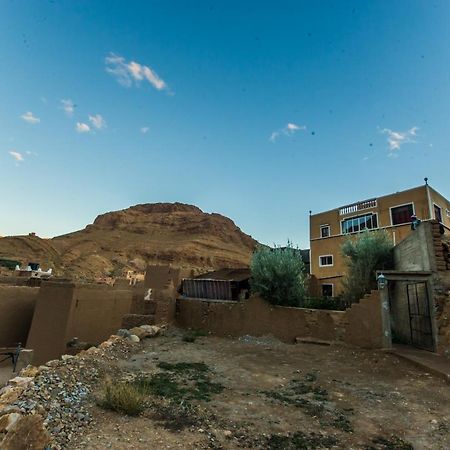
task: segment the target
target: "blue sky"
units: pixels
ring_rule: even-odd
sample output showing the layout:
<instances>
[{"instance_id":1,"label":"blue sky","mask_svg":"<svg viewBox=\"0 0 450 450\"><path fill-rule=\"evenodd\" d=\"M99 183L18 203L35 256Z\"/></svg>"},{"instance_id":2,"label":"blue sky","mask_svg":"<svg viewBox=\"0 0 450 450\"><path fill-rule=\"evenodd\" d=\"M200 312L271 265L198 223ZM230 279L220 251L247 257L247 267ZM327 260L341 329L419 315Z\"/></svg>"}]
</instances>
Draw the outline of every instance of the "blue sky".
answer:
<instances>
[{"instance_id":1,"label":"blue sky","mask_svg":"<svg viewBox=\"0 0 450 450\"><path fill-rule=\"evenodd\" d=\"M302 247L309 246L308 211L317 212L362 199L419 185L427 175L432 186L448 197L450 193L449 162L450 115L450 1L302 1L289 2L195 1L0 1L0 171L2 191L0 203L0 235L23 234L33 230L45 238L79 229L92 222L97 214L140 203L181 201L231 217L243 230L262 242L284 244L288 238Z\"/></svg>"}]
</instances>

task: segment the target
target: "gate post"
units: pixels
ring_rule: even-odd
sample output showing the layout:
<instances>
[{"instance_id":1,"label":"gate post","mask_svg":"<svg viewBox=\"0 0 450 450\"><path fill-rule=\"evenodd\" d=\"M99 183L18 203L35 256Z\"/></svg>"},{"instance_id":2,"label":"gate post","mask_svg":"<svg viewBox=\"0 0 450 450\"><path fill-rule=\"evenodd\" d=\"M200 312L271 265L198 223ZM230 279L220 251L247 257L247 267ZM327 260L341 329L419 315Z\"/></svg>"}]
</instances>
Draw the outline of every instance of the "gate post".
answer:
<instances>
[{"instance_id":1,"label":"gate post","mask_svg":"<svg viewBox=\"0 0 450 450\"><path fill-rule=\"evenodd\" d=\"M384 275L380 274L377 278L379 295L380 297L381 317L382 331L382 347L388 349L392 348L392 340L390 322L389 292L388 287L388 282Z\"/></svg>"}]
</instances>

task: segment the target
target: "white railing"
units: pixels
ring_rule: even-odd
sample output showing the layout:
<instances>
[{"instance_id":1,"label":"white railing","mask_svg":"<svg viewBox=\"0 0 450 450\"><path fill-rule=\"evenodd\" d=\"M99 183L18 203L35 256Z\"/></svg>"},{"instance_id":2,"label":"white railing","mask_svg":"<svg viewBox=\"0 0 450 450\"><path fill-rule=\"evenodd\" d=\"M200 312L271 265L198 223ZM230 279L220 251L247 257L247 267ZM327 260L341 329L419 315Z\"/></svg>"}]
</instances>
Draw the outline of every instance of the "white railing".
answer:
<instances>
[{"instance_id":1,"label":"white railing","mask_svg":"<svg viewBox=\"0 0 450 450\"><path fill-rule=\"evenodd\" d=\"M341 215L345 215L368 209L373 208L377 206L377 200L375 199L370 199L345 206L339 209L339 214Z\"/></svg>"}]
</instances>

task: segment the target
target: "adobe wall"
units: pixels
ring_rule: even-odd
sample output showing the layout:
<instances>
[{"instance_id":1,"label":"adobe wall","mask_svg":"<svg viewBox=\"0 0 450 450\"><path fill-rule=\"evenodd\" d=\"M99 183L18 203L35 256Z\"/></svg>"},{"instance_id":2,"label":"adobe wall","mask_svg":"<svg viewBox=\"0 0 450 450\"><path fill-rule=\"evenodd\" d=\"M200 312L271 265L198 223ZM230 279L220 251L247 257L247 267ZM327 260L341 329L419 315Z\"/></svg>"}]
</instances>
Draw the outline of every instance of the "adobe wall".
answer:
<instances>
[{"instance_id":1,"label":"adobe wall","mask_svg":"<svg viewBox=\"0 0 450 450\"><path fill-rule=\"evenodd\" d=\"M126 314L130 312L132 297L132 293L131 289L114 289L105 285L85 285L76 287L73 294L73 306L72 313L66 334L67 341L71 340L73 337L77 337L81 340L90 343L98 344L106 339L121 327L122 317Z\"/></svg>"},{"instance_id":2,"label":"adobe wall","mask_svg":"<svg viewBox=\"0 0 450 450\"><path fill-rule=\"evenodd\" d=\"M378 348L382 346L381 333L381 307L377 290L370 298L361 300L361 304L355 305L347 311L335 311L273 306L256 296L242 302L217 301L183 298L177 300L177 308L176 320L178 325L185 328L199 329L207 331L218 336L240 336L247 335L260 336L270 334L285 342L294 342L295 338L312 338L330 341L340 341L352 345L370 348Z\"/></svg>"},{"instance_id":3,"label":"adobe wall","mask_svg":"<svg viewBox=\"0 0 450 450\"><path fill-rule=\"evenodd\" d=\"M29 330L35 306L39 288L24 287L0 285L0 347L7 347L20 341L24 347L27 340Z\"/></svg>"},{"instance_id":4,"label":"adobe wall","mask_svg":"<svg viewBox=\"0 0 450 450\"><path fill-rule=\"evenodd\" d=\"M45 282L41 287L39 292L26 347L34 350L34 359L33 364L38 365L50 360L57 358L66 352L66 333L68 322L73 310L73 292L75 288L75 284L71 283L65 283Z\"/></svg>"},{"instance_id":5,"label":"adobe wall","mask_svg":"<svg viewBox=\"0 0 450 450\"><path fill-rule=\"evenodd\" d=\"M105 285L78 285L66 282L44 282L38 295L30 331L26 347L34 350L34 364L42 364L49 360L57 358L66 352L68 342L74 337L78 337L80 341L97 344L103 341L121 327L122 316L130 311L132 291L113 288Z\"/></svg>"}]
</instances>

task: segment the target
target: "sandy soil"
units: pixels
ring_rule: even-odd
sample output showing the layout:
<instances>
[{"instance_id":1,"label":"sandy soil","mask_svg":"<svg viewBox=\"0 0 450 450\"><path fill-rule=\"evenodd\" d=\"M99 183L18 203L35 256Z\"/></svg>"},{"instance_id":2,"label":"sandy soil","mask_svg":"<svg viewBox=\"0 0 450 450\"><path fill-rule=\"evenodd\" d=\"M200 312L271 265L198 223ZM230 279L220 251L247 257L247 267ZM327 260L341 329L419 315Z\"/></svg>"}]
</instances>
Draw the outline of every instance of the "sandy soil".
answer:
<instances>
[{"instance_id":1,"label":"sandy soil","mask_svg":"<svg viewBox=\"0 0 450 450\"><path fill-rule=\"evenodd\" d=\"M210 380L223 386L222 392L211 395L210 401L195 401L194 423L183 424L176 421L169 430L160 413L157 417L152 402L140 417L130 417L101 409L92 401L93 425L76 438L72 449L111 449L244 448L291 449L299 448L386 449L450 449L450 388L444 381L386 353L351 349L339 346L322 346L307 344L286 345L269 338L222 339L213 337L198 337L194 343L183 342L181 331L172 330L164 336L147 340L136 345L136 351L129 359L118 361L114 370L116 378L138 374L154 374L162 371L159 363L202 362L208 366Z\"/></svg>"}]
</instances>

